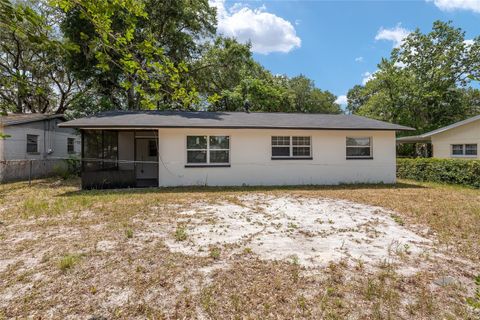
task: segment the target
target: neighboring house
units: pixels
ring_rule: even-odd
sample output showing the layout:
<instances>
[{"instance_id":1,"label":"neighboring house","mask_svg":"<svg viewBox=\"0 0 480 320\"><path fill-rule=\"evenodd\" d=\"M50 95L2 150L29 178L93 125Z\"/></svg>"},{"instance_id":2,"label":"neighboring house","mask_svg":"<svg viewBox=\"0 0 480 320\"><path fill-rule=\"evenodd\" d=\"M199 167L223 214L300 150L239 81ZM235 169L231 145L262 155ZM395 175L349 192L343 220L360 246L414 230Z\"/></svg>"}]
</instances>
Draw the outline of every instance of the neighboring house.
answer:
<instances>
[{"instance_id":1,"label":"neighboring house","mask_svg":"<svg viewBox=\"0 0 480 320\"><path fill-rule=\"evenodd\" d=\"M79 157L81 148L80 137L77 130L66 128L59 128L58 124L65 121L64 115L32 114L9 114L5 116L0 116L0 131L8 136L4 139L0 139L0 182L42 177L50 175L58 167L65 164L63 159L67 159L71 157Z\"/></svg>"},{"instance_id":2,"label":"neighboring house","mask_svg":"<svg viewBox=\"0 0 480 320\"><path fill-rule=\"evenodd\" d=\"M414 130L406 127L352 115L226 112L204 112L115 111L62 123L60 127L81 129L82 135L82 188L207 185L220 186L330 184L351 183L396 183L395 130Z\"/></svg>"},{"instance_id":3,"label":"neighboring house","mask_svg":"<svg viewBox=\"0 0 480 320\"><path fill-rule=\"evenodd\" d=\"M477 159L479 158L478 147L480 144L480 115L476 116L424 134L416 136L410 136L398 138L396 143L428 143L432 144L433 156L437 158L454 158Z\"/></svg>"}]
</instances>

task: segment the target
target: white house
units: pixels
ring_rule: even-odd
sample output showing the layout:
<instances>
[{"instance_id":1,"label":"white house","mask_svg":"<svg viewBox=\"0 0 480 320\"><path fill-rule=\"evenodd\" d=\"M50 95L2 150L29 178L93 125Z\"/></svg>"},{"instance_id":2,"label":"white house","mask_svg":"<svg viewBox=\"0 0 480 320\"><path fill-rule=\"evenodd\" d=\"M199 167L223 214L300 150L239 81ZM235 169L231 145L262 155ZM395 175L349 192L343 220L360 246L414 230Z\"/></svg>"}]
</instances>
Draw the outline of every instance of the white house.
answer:
<instances>
[{"instance_id":1,"label":"white house","mask_svg":"<svg viewBox=\"0 0 480 320\"><path fill-rule=\"evenodd\" d=\"M397 139L397 143L431 143L432 145L433 157L440 158L452 158L475 159L479 159L478 146L480 143L480 115L478 115L453 124L421 135L402 137Z\"/></svg>"},{"instance_id":2,"label":"white house","mask_svg":"<svg viewBox=\"0 0 480 320\"><path fill-rule=\"evenodd\" d=\"M115 111L62 123L60 127L79 128L82 133L82 154L83 164L82 183L84 188L105 188L109 187L210 185L214 186L331 184L350 183L395 183L396 175L395 132L399 130L414 130L410 128L353 115L226 112L199 112Z\"/></svg>"},{"instance_id":3,"label":"white house","mask_svg":"<svg viewBox=\"0 0 480 320\"><path fill-rule=\"evenodd\" d=\"M80 137L75 130L67 128L59 128L58 124L65 121L64 115L34 114L9 114L0 117L0 132L8 136L4 139L0 139L0 182L42 177L52 174L55 168L64 164L64 159L75 156L79 157L80 151Z\"/></svg>"}]
</instances>

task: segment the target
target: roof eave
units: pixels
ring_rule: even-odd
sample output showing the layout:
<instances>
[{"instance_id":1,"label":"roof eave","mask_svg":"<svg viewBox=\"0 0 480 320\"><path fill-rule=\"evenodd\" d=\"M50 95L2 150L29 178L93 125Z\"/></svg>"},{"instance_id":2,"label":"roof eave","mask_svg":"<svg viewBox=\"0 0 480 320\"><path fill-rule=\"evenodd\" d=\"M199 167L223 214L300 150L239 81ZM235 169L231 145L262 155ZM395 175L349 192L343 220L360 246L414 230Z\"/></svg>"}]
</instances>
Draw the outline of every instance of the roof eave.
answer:
<instances>
[{"instance_id":1,"label":"roof eave","mask_svg":"<svg viewBox=\"0 0 480 320\"><path fill-rule=\"evenodd\" d=\"M199 126L189 126L147 125L94 125L70 124L68 122L59 124L59 127L82 129L129 129L150 128L148 129L157 128L189 128L193 129L197 128L202 129L269 129L292 130L327 130L331 131L338 130L347 131L349 130L358 131L414 131L415 129L408 127L379 128L373 128L369 127L361 128L356 128L342 127L338 128L326 127L315 127L271 126Z\"/></svg>"}]
</instances>

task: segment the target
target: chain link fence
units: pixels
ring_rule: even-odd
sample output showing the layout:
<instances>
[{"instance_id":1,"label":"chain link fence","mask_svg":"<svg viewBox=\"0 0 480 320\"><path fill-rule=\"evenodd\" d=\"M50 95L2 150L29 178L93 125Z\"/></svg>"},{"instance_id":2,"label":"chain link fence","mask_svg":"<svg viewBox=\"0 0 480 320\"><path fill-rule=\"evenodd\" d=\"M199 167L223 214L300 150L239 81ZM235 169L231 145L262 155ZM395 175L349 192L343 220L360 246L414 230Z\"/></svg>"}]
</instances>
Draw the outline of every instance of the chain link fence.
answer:
<instances>
[{"instance_id":1,"label":"chain link fence","mask_svg":"<svg viewBox=\"0 0 480 320\"><path fill-rule=\"evenodd\" d=\"M79 159L69 158L48 158L46 159L33 159L11 160L4 160L0 161L0 182L2 183L14 181L30 181L33 179L43 178L53 176L59 176L65 178L74 175L80 174L81 162Z\"/></svg>"}]
</instances>

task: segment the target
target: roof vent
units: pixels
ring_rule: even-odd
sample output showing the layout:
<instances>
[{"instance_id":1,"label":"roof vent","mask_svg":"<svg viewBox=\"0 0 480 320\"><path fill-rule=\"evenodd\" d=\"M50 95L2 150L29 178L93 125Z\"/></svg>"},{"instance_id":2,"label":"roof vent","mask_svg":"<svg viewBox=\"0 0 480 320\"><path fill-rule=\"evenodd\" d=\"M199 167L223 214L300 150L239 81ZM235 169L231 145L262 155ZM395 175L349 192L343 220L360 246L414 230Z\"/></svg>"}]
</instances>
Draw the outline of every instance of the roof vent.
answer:
<instances>
[{"instance_id":1,"label":"roof vent","mask_svg":"<svg viewBox=\"0 0 480 320\"><path fill-rule=\"evenodd\" d=\"M251 106L248 100L245 100L244 105L244 110L246 113L250 113L249 112Z\"/></svg>"}]
</instances>

